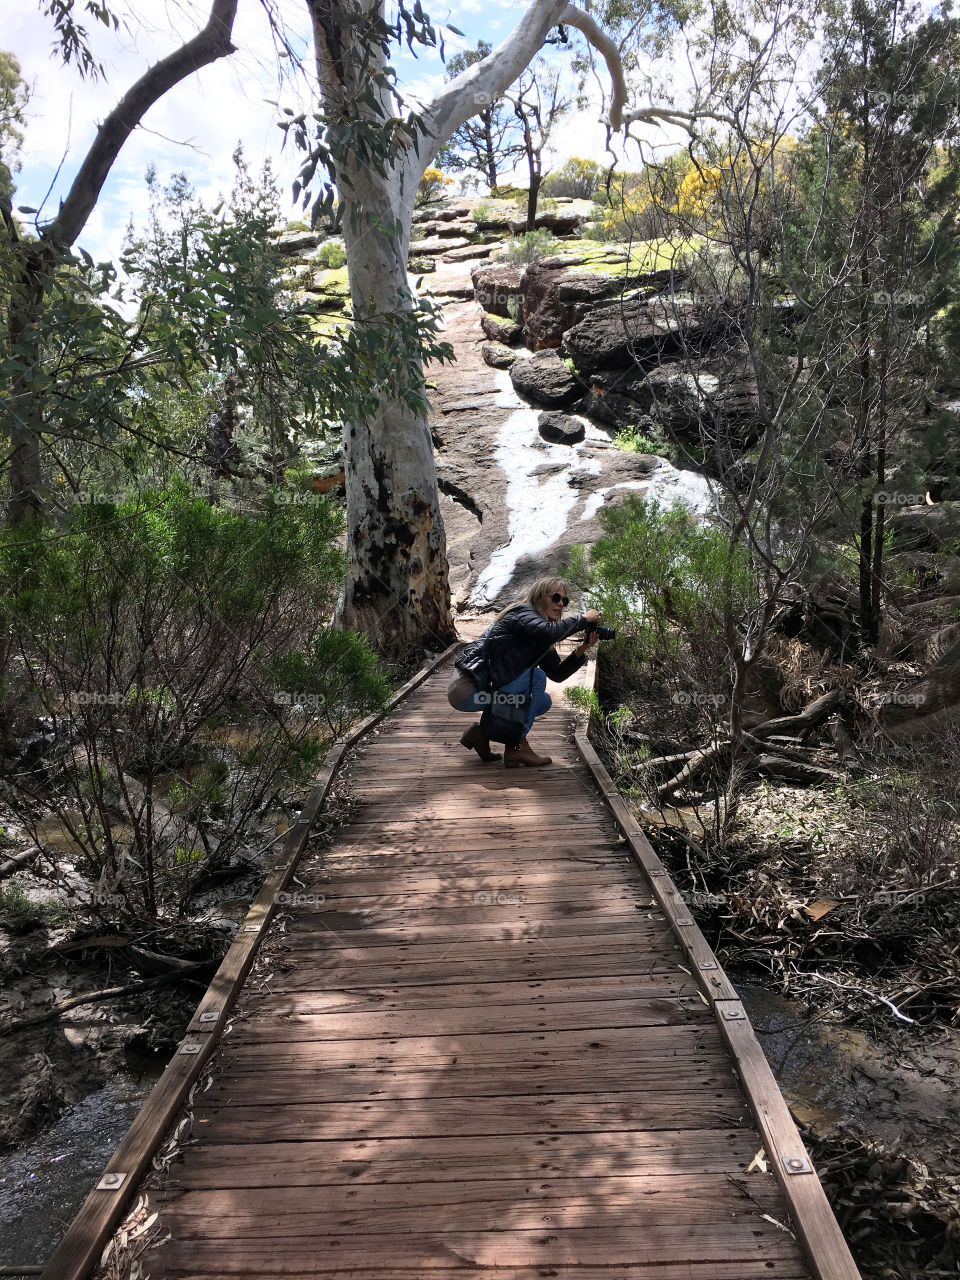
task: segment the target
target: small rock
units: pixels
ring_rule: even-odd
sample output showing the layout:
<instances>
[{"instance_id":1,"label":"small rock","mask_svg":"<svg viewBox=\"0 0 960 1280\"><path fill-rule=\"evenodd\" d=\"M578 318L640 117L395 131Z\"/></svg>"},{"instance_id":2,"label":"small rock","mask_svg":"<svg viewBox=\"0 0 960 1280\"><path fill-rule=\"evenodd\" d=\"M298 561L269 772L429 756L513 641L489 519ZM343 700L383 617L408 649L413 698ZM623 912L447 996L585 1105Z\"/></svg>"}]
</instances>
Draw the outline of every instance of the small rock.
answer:
<instances>
[{"instance_id":1,"label":"small rock","mask_svg":"<svg viewBox=\"0 0 960 1280\"><path fill-rule=\"evenodd\" d=\"M555 351L547 350L527 359L517 359L510 368L510 377L516 391L529 399L548 408L567 408L581 395L581 389L568 368L563 363Z\"/></svg>"},{"instance_id":2,"label":"small rock","mask_svg":"<svg viewBox=\"0 0 960 1280\"><path fill-rule=\"evenodd\" d=\"M573 444L583 440L585 435L585 425L581 420L560 412L541 412L538 421L538 429L541 436L546 440L554 443Z\"/></svg>"},{"instance_id":3,"label":"small rock","mask_svg":"<svg viewBox=\"0 0 960 1280\"><path fill-rule=\"evenodd\" d=\"M497 317L484 313L481 317L481 327L485 335L494 342L509 345L520 338L522 331L520 325L512 321L505 321Z\"/></svg>"},{"instance_id":4,"label":"small rock","mask_svg":"<svg viewBox=\"0 0 960 1280\"><path fill-rule=\"evenodd\" d=\"M481 355L486 364L497 369L509 369L518 357L518 353L499 342L489 342L483 344L481 348Z\"/></svg>"}]
</instances>

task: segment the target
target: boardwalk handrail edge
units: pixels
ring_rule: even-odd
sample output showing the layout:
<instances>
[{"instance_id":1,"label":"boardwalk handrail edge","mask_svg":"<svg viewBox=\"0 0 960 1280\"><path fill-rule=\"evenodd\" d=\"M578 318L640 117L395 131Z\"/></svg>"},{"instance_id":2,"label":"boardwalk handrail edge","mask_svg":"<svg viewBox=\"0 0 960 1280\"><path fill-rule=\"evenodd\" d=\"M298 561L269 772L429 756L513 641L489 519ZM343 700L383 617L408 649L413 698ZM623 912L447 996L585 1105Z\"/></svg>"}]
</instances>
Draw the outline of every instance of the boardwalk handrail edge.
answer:
<instances>
[{"instance_id":1,"label":"boardwalk handrail edge","mask_svg":"<svg viewBox=\"0 0 960 1280\"><path fill-rule=\"evenodd\" d=\"M183 1040L107 1163L102 1176L86 1198L42 1272L40 1280L87 1280L137 1189L154 1156L217 1045L231 1009L251 967L277 907L277 895L284 890L296 868L313 825L346 752L463 645L459 639L428 662L394 693L383 709L363 719L332 746L295 824L288 832L282 848L192 1018Z\"/></svg>"},{"instance_id":2,"label":"boardwalk handrail edge","mask_svg":"<svg viewBox=\"0 0 960 1280\"><path fill-rule=\"evenodd\" d=\"M585 718L582 713L573 739L639 865L650 879L651 890L691 968L692 973L717 1022L722 1037L730 1053L762 1139L767 1158L783 1192L798 1239L815 1280L862 1280L817 1174L740 999L686 905L669 872L658 857L603 764L589 737L596 730L593 711ZM593 671L587 676L586 687L595 689L598 663L592 659Z\"/></svg>"}]
</instances>

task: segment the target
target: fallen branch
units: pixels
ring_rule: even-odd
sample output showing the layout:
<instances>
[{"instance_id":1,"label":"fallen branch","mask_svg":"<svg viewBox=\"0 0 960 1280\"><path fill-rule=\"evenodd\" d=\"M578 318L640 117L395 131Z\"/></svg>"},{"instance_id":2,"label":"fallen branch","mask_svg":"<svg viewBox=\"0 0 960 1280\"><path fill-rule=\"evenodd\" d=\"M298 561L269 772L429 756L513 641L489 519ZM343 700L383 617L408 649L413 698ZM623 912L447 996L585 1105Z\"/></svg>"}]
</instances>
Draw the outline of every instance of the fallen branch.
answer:
<instances>
[{"instance_id":1,"label":"fallen branch","mask_svg":"<svg viewBox=\"0 0 960 1280\"><path fill-rule=\"evenodd\" d=\"M24 866L40 853L39 846L31 846L8 859L0 864L0 881Z\"/></svg>"},{"instance_id":2,"label":"fallen branch","mask_svg":"<svg viewBox=\"0 0 960 1280\"><path fill-rule=\"evenodd\" d=\"M3 1028L5 1033L15 1032L54 1020L63 1013L73 1008L100 1000L114 999L148 990L170 982L178 980L209 966L209 961L191 963L188 968L180 969L175 972L164 974L156 978L123 986L103 989L74 996L59 1002L43 1013L9 1024Z\"/></svg>"},{"instance_id":3,"label":"fallen branch","mask_svg":"<svg viewBox=\"0 0 960 1280\"><path fill-rule=\"evenodd\" d=\"M904 1014L888 999L864 988L849 984L842 984L815 971L806 973L796 970L795 971L799 976L810 977L827 983L841 990L850 990L869 997L888 1006L897 1018L911 1024L915 1024L915 1020Z\"/></svg>"}]
</instances>

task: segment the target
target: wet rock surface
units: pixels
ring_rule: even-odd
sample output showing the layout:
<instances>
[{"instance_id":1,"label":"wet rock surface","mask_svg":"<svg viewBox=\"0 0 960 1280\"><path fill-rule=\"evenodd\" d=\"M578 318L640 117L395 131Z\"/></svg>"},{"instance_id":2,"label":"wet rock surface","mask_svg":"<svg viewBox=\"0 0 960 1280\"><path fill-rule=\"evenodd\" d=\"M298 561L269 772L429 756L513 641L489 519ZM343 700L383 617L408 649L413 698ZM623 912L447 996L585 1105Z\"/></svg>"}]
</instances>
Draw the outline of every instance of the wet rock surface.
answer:
<instances>
[{"instance_id":1,"label":"wet rock surface","mask_svg":"<svg viewBox=\"0 0 960 1280\"><path fill-rule=\"evenodd\" d=\"M703 511L710 501L704 478L653 456L626 452L614 447L611 430L572 416L584 434L577 442L560 444L542 438L538 408L518 395L508 373L488 367L483 356L490 317L473 302L446 306L444 339L453 343L457 352L456 364L430 367L432 417L454 602L458 609L498 608L521 595L533 580L556 565L573 544L593 542L600 533L597 512L631 491L670 502L681 497ZM441 265L439 288L450 278L469 279L465 265ZM552 351L533 358L552 360L581 396L583 391ZM506 281L519 282L519 271L509 267ZM489 283L491 288L503 284L502 275Z\"/></svg>"}]
</instances>

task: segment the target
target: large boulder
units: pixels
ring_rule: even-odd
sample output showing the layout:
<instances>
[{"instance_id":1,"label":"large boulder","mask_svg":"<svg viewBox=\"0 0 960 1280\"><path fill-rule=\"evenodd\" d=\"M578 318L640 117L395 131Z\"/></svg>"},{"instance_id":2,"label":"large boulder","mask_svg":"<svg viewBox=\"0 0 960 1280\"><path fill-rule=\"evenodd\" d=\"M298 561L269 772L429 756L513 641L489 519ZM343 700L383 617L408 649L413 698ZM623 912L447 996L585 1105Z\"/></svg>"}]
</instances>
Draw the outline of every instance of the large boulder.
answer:
<instances>
[{"instance_id":1,"label":"large boulder","mask_svg":"<svg viewBox=\"0 0 960 1280\"><path fill-rule=\"evenodd\" d=\"M530 358L516 360L510 368L510 377L516 391L535 403L551 408L565 408L573 404L581 394L581 388L567 367L555 352L551 350L542 352Z\"/></svg>"},{"instance_id":2,"label":"large boulder","mask_svg":"<svg viewBox=\"0 0 960 1280\"><path fill-rule=\"evenodd\" d=\"M562 347L572 357L578 370L587 373L604 369L629 368L637 364L657 364L663 359L678 355L685 347L700 351L709 339L711 326L705 322L702 311L690 301L657 297L649 299L630 299L598 306L564 334Z\"/></svg>"},{"instance_id":3,"label":"large boulder","mask_svg":"<svg viewBox=\"0 0 960 1280\"><path fill-rule=\"evenodd\" d=\"M519 288L524 332L527 345L535 350L558 348L565 332L573 326L575 318L574 303L601 301L620 291L623 281L608 275L558 270L535 263L528 266L521 279Z\"/></svg>"},{"instance_id":4,"label":"large boulder","mask_svg":"<svg viewBox=\"0 0 960 1280\"><path fill-rule=\"evenodd\" d=\"M463 205L444 208L427 207L415 211L412 216L412 223L416 225L432 221L448 222L470 218L471 211L469 207Z\"/></svg>"},{"instance_id":5,"label":"large boulder","mask_svg":"<svg viewBox=\"0 0 960 1280\"><path fill-rule=\"evenodd\" d=\"M465 227L451 222L437 219L418 224L418 234L424 236L437 236L442 238L461 237L473 229L472 223Z\"/></svg>"},{"instance_id":6,"label":"large boulder","mask_svg":"<svg viewBox=\"0 0 960 1280\"><path fill-rule=\"evenodd\" d=\"M538 420L538 430L542 438L552 443L573 444L585 439L585 425L581 420L558 411L547 411L540 414Z\"/></svg>"},{"instance_id":7,"label":"large boulder","mask_svg":"<svg viewBox=\"0 0 960 1280\"><path fill-rule=\"evenodd\" d=\"M508 345L520 339L522 335L522 330L519 324L511 320L506 320L486 313L481 316L480 324L485 335L492 341Z\"/></svg>"},{"instance_id":8,"label":"large boulder","mask_svg":"<svg viewBox=\"0 0 960 1280\"><path fill-rule=\"evenodd\" d=\"M511 299L516 299L516 304L519 308L520 283L524 268L519 265L498 265L494 266L479 264L470 271L476 298L484 311L505 317L510 317L509 306Z\"/></svg>"}]
</instances>

